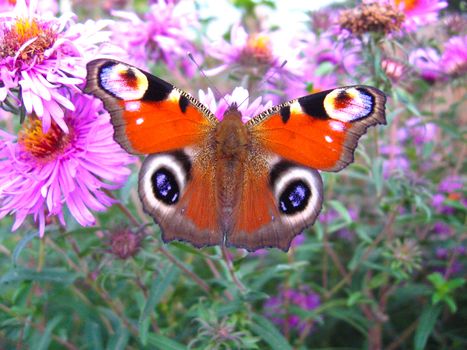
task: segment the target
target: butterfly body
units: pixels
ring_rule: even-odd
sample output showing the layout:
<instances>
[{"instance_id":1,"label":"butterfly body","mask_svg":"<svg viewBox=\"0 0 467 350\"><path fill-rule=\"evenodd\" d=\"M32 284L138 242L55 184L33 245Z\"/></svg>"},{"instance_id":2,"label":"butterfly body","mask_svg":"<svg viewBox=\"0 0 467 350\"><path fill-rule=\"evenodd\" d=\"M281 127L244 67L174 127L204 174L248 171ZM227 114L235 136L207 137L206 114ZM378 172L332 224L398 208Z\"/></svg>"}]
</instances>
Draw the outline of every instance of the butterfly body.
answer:
<instances>
[{"instance_id":1,"label":"butterfly body","mask_svg":"<svg viewBox=\"0 0 467 350\"><path fill-rule=\"evenodd\" d=\"M231 105L220 120L196 99L155 76L118 61L102 59L88 63L88 81L85 91L101 98L110 114L115 130L115 140L130 153L147 155L140 172L138 191L145 210L160 225L164 242L175 240L187 241L197 247L222 244L254 250L265 247L276 247L287 250L293 237L312 224L320 212L323 198L322 181L318 170L338 171L353 161L353 153L359 138L369 126L385 123L384 110L385 96L379 90L365 86L339 88L303 97L274 107L250 119L247 123L242 123L242 115L236 103Z\"/></svg>"}]
</instances>

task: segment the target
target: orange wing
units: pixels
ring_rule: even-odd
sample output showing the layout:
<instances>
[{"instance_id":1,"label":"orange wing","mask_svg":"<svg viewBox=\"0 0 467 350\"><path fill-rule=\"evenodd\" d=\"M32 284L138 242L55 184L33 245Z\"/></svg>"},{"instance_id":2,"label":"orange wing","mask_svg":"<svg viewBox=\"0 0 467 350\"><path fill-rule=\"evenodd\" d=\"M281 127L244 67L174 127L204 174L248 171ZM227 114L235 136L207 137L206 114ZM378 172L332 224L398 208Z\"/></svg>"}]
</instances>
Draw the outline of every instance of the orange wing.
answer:
<instances>
[{"instance_id":1,"label":"orange wing","mask_svg":"<svg viewBox=\"0 0 467 350\"><path fill-rule=\"evenodd\" d=\"M88 76L85 91L98 97L103 101L106 109L111 114L111 118L115 131L115 139L127 152L135 154L147 154L170 151L197 144L203 141L208 133L217 125L217 119L207 108L194 98L170 84L148 73L126 64L117 61L105 59L97 59L87 64Z\"/></svg>"},{"instance_id":2,"label":"orange wing","mask_svg":"<svg viewBox=\"0 0 467 350\"><path fill-rule=\"evenodd\" d=\"M366 131L369 126L386 123L384 108L386 97L381 91L375 88L366 86L352 86L322 92L303 97L272 108L255 117L247 123L252 135L266 150L307 167L328 171L339 171L353 161L353 155L359 139Z\"/></svg>"},{"instance_id":3,"label":"orange wing","mask_svg":"<svg viewBox=\"0 0 467 350\"><path fill-rule=\"evenodd\" d=\"M214 170L212 161L199 165L200 159L186 150L181 150L173 152L153 154L145 159L139 177L139 194L146 212L151 215L161 228L163 241L168 242L174 240L180 240L189 242L197 247L220 244L223 240L223 235L220 228L216 203L216 197L213 184Z\"/></svg>"},{"instance_id":4,"label":"orange wing","mask_svg":"<svg viewBox=\"0 0 467 350\"><path fill-rule=\"evenodd\" d=\"M163 241L180 240L187 241L198 247L223 243L223 237L220 229L213 182L214 160L210 155L210 135L216 127L218 120L207 108L194 98L170 84L148 73L121 62L105 59L98 59L87 64L88 76L85 91L99 97L104 103L106 110L110 113L115 132L113 137L127 152L135 154L150 154L145 159L140 173L138 190L144 209L160 225Z\"/></svg>"},{"instance_id":5,"label":"orange wing","mask_svg":"<svg viewBox=\"0 0 467 350\"><path fill-rule=\"evenodd\" d=\"M293 238L314 223L321 209L323 196L322 191L322 182L318 171L300 166L294 163L282 160L278 157L268 156L266 172L258 171L258 166L249 163L246 167L243 184L239 189L241 193L241 200L238 205L236 216L236 223L232 231L227 233L226 244L232 246L241 247L251 251L267 247L275 247L287 251Z\"/></svg>"}]
</instances>

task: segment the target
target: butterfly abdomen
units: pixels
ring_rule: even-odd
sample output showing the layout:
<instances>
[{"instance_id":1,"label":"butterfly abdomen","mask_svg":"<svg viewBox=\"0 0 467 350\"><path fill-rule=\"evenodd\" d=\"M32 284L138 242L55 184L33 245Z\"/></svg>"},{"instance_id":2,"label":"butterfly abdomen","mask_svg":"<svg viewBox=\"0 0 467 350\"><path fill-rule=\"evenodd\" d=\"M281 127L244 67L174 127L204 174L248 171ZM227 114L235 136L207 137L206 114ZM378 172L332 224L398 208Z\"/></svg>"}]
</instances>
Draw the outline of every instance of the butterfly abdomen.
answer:
<instances>
[{"instance_id":1,"label":"butterfly abdomen","mask_svg":"<svg viewBox=\"0 0 467 350\"><path fill-rule=\"evenodd\" d=\"M216 190L218 202L219 218L219 223L223 233L226 234L232 230L234 223L234 217L235 209L238 205L241 199L239 189L243 182L246 161L248 156L248 131L241 119L241 113L235 108L231 108L225 114L222 121L218 125L215 131L216 159Z\"/></svg>"}]
</instances>

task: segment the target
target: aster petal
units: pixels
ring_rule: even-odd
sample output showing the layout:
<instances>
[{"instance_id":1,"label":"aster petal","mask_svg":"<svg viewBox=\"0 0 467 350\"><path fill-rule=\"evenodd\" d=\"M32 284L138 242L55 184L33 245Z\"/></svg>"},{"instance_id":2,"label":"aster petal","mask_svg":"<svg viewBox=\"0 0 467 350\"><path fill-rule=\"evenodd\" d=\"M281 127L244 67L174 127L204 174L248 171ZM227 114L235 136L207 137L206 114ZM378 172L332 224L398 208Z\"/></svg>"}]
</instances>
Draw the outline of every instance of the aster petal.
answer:
<instances>
[{"instance_id":1,"label":"aster petal","mask_svg":"<svg viewBox=\"0 0 467 350\"><path fill-rule=\"evenodd\" d=\"M30 91L27 89L23 89L22 94L22 100L25 108L28 114L32 113L33 109L32 95Z\"/></svg>"},{"instance_id":2,"label":"aster petal","mask_svg":"<svg viewBox=\"0 0 467 350\"><path fill-rule=\"evenodd\" d=\"M69 209L74 218L83 226L88 226L94 224L95 220L94 216L91 213L78 196L73 193L67 197L66 202Z\"/></svg>"},{"instance_id":3,"label":"aster petal","mask_svg":"<svg viewBox=\"0 0 467 350\"><path fill-rule=\"evenodd\" d=\"M8 88L7 90L6 86L2 86L1 88L0 86L0 101L4 101L6 99L8 92Z\"/></svg>"}]
</instances>

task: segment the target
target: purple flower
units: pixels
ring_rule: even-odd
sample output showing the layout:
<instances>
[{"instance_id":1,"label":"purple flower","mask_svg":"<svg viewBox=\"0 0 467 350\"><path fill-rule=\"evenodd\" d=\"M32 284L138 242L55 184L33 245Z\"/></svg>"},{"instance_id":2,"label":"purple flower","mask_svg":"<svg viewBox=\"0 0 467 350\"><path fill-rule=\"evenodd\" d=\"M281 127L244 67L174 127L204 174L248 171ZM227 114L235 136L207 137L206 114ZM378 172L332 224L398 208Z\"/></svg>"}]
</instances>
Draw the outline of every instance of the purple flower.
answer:
<instances>
[{"instance_id":1,"label":"purple flower","mask_svg":"<svg viewBox=\"0 0 467 350\"><path fill-rule=\"evenodd\" d=\"M40 236L44 234L46 218L56 216L64 226L65 224L63 208L65 204L72 216L83 226L93 225L95 220L90 210L103 211L114 202L103 190L111 190L121 187L131 171L126 167L133 159L113 141L113 130L108 113L104 109L100 100L78 93L67 95L62 90L61 92L75 107L75 112L65 111L63 121L67 124L68 134L53 121L47 133L44 132L41 120L33 117L27 119L17 137L0 130L0 219L9 214L15 214L15 221L12 230L16 230L30 213L39 227Z\"/></svg>"},{"instance_id":2,"label":"purple flower","mask_svg":"<svg viewBox=\"0 0 467 350\"><path fill-rule=\"evenodd\" d=\"M199 100L211 110L219 120L222 120L224 113L233 102L237 103L239 111L242 113L242 121L245 123L253 117L265 110L272 107L272 102L268 101L266 104L262 104L262 97L258 97L250 105L249 100L249 91L241 87L236 87L233 91L231 95L228 94L221 98L217 101L211 89L208 89L207 93L201 90L199 92Z\"/></svg>"},{"instance_id":3,"label":"purple flower","mask_svg":"<svg viewBox=\"0 0 467 350\"><path fill-rule=\"evenodd\" d=\"M293 75L280 78L285 81L284 88L288 99L296 98L307 94L314 93L333 88L341 84L345 84L354 83L341 79L337 77L347 77L355 75L357 66L362 63L357 53L361 48L361 42L352 39L350 48L344 47L344 41L337 40L328 34L317 36L312 33L309 33L296 45L305 58L301 61L301 66L300 71Z\"/></svg>"},{"instance_id":4,"label":"purple flower","mask_svg":"<svg viewBox=\"0 0 467 350\"><path fill-rule=\"evenodd\" d=\"M72 111L76 108L63 92L62 87L67 87L76 91L79 84L83 83L86 76L85 63L97 53L99 43L106 40L109 36L104 32L100 32L107 22L95 22L89 21L84 24L74 24L69 14L58 18L48 15L41 15L36 12L36 0L31 0L28 6L24 0L18 0L16 6L13 11L2 14L0 18L0 28L2 35L0 41L2 49L0 57L0 102L4 101L9 96L18 103L22 104L28 114L34 113L41 121L45 133L51 126L52 120L63 130L67 133L68 129L64 119L64 109Z\"/></svg>"},{"instance_id":5,"label":"purple flower","mask_svg":"<svg viewBox=\"0 0 467 350\"><path fill-rule=\"evenodd\" d=\"M446 73L450 75L457 76L461 76L467 73L467 35L452 37L445 45L441 60L441 65Z\"/></svg>"},{"instance_id":6,"label":"purple flower","mask_svg":"<svg viewBox=\"0 0 467 350\"><path fill-rule=\"evenodd\" d=\"M449 193L453 192L460 191L464 188L462 179L458 176L448 176L441 181L438 187L438 190L442 192Z\"/></svg>"},{"instance_id":7,"label":"purple flower","mask_svg":"<svg viewBox=\"0 0 467 350\"><path fill-rule=\"evenodd\" d=\"M298 315L292 313L290 309L291 305L306 311L310 311L315 309L320 306L320 296L307 288L302 288L301 290L287 289L281 289L276 297L271 297L264 303L265 314L276 324L282 328L289 327L287 328L295 330L298 332L309 332L314 321L303 319Z\"/></svg>"},{"instance_id":8,"label":"purple flower","mask_svg":"<svg viewBox=\"0 0 467 350\"><path fill-rule=\"evenodd\" d=\"M411 52L409 58L409 62L419 74L421 77L423 79L430 83L433 83L441 77L443 72L440 68L440 56L436 50L428 47L429 48L420 48L415 50Z\"/></svg>"},{"instance_id":9,"label":"purple flower","mask_svg":"<svg viewBox=\"0 0 467 350\"><path fill-rule=\"evenodd\" d=\"M463 179L458 176L448 176L442 180L438 186L438 192L432 196L432 204L435 209L438 213L445 214L452 214L455 212L455 208L450 205L445 200L457 201L466 206L467 202L466 198L463 196L462 191L464 187Z\"/></svg>"},{"instance_id":10,"label":"purple flower","mask_svg":"<svg viewBox=\"0 0 467 350\"><path fill-rule=\"evenodd\" d=\"M230 35L230 43L222 39L212 43L206 43L207 49L210 55L222 62L218 67L208 70L205 74L214 75L226 70L232 73L241 73L243 77L246 73L258 79L262 79L266 75L272 70L282 69L280 74L281 78L288 74L297 75L301 73L302 66L302 60L299 59L300 47L290 43L290 39L279 37L283 34L279 32L270 33L266 32L248 34L241 25L236 25L232 27ZM287 58L287 64L281 68L282 64Z\"/></svg>"},{"instance_id":11,"label":"purple flower","mask_svg":"<svg viewBox=\"0 0 467 350\"><path fill-rule=\"evenodd\" d=\"M55 14L58 12L58 2L55 0L40 0L42 1L38 2L37 7L38 12L44 13L49 12ZM13 9L17 1L13 0L0 0L0 12L4 12ZM26 4L28 5L32 2L30 0L26 0Z\"/></svg>"},{"instance_id":12,"label":"purple flower","mask_svg":"<svg viewBox=\"0 0 467 350\"><path fill-rule=\"evenodd\" d=\"M411 32L416 30L420 27L437 21L439 12L443 9L447 7L447 2L443 0L364 0L364 3L378 3L382 5L388 4L403 13L405 17L403 24L404 30Z\"/></svg>"},{"instance_id":13,"label":"purple flower","mask_svg":"<svg viewBox=\"0 0 467 350\"><path fill-rule=\"evenodd\" d=\"M398 172L405 173L409 171L410 167L410 163L405 153L404 148L396 144L397 145L382 145L380 148L380 154L387 156L383 163L383 174L384 178L389 178L393 174Z\"/></svg>"},{"instance_id":14,"label":"purple flower","mask_svg":"<svg viewBox=\"0 0 467 350\"><path fill-rule=\"evenodd\" d=\"M389 0L390 3L404 13L405 17L403 27L408 31L414 31L418 28L437 21L439 12L443 9L447 7L447 2L442 0ZM387 0L378 0L381 1L387 3Z\"/></svg>"},{"instance_id":15,"label":"purple flower","mask_svg":"<svg viewBox=\"0 0 467 350\"><path fill-rule=\"evenodd\" d=\"M186 6L182 6L173 1L162 1L152 4L142 19L136 14L131 12L115 11L112 14L124 20L115 23L113 30L114 32L113 41L131 55L129 58L133 64L142 67L146 67L148 61L156 63L161 61L167 65L171 70L175 69L179 65L181 60L187 61L187 53L195 50L192 40L194 39L194 34L191 28L195 28L198 22L196 18L191 12L187 11ZM191 76L194 71L193 64L181 67L185 68L185 72Z\"/></svg>"},{"instance_id":16,"label":"purple flower","mask_svg":"<svg viewBox=\"0 0 467 350\"><path fill-rule=\"evenodd\" d=\"M433 123L429 122L425 122L422 118L418 117L412 117L405 121L402 128L398 129L397 134L397 139L402 145L406 146L410 146L414 145L417 149L417 153L421 153L421 147L426 144L430 142L435 142L439 129L437 125Z\"/></svg>"},{"instance_id":17,"label":"purple flower","mask_svg":"<svg viewBox=\"0 0 467 350\"><path fill-rule=\"evenodd\" d=\"M330 35L325 34L320 36L313 36L312 33L306 33L306 39L307 44L304 50L304 55L310 60L317 65L328 62L334 66L334 71L339 74L345 74L349 76L355 76L357 67L362 64L361 53L362 48L361 41L355 39L346 41L338 40Z\"/></svg>"},{"instance_id":18,"label":"purple flower","mask_svg":"<svg viewBox=\"0 0 467 350\"><path fill-rule=\"evenodd\" d=\"M433 231L438 237L443 238L450 237L454 233L452 228L447 224L441 221L439 221L435 223L433 227Z\"/></svg>"},{"instance_id":19,"label":"purple flower","mask_svg":"<svg viewBox=\"0 0 467 350\"><path fill-rule=\"evenodd\" d=\"M381 67L384 71L387 77L391 79L391 81L395 83L402 79L406 70L406 66L401 62L397 60L386 58L381 61Z\"/></svg>"},{"instance_id":20,"label":"purple flower","mask_svg":"<svg viewBox=\"0 0 467 350\"><path fill-rule=\"evenodd\" d=\"M336 223L340 220L342 223L342 218L336 210L330 207L324 210L320 215L318 219L321 223L329 225L330 224ZM346 241L352 241L355 237L355 233L350 230L346 227L345 227L332 232L334 234L339 238ZM354 207L349 207L348 213L352 221L357 221L359 213L358 208Z\"/></svg>"}]
</instances>

